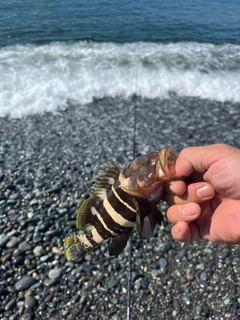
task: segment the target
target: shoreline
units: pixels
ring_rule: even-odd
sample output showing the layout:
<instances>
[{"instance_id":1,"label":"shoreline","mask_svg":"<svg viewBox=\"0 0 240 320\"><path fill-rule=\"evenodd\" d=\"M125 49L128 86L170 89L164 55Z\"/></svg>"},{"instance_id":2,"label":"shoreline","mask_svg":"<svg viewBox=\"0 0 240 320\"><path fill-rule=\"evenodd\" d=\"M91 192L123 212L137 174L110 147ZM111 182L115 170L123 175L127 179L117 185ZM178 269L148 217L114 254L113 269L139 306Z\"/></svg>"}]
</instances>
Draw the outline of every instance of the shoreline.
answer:
<instances>
[{"instance_id":1,"label":"shoreline","mask_svg":"<svg viewBox=\"0 0 240 320\"><path fill-rule=\"evenodd\" d=\"M125 319L126 301L128 248L116 258L109 258L106 244L100 246L84 257L79 265L65 261L62 239L75 231L75 218L80 201L88 196L100 166L109 160L123 167L132 160L133 154L134 120L136 127L136 156L171 146L176 154L185 146L202 145L222 142L240 148L240 104L224 103L194 98L178 97L173 95L170 99L141 99L123 100L119 98L104 98L84 106L71 106L63 111L30 116L24 119L0 118L0 251L1 255L0 280L0 298L1 304L0 315L5 319L58 319ZM170 232L171 226L164 217L164 224L151 239L141 239L134 231L132 265L133 274L132 285L132 317L138 319L185 319L226 318L237 319L240 313L240 299L238 267L240 262L239 245L214 244L202 241L190 244L182 244L172 239ZM160 207L165 210L166 206L163 202ZM133 114L136 109L136 119Z\"/></svg>"}]
</instances>

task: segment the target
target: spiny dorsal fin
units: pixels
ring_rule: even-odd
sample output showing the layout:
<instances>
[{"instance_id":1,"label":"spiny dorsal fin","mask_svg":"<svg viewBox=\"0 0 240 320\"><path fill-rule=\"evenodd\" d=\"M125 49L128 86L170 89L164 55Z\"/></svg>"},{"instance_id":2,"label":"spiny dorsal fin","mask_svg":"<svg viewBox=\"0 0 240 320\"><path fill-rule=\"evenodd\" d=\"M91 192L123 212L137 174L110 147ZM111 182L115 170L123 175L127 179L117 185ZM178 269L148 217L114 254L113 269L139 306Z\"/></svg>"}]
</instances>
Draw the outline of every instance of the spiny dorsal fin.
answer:
<instances>
[{"instance_id":1,"label":"spiny dorsal fin","mask_svg":"<svg viewBox=\"0 0 240 320\"><path fill-rule=\"evenodd\" d=\"M110 162L108 162L108 165L103 165L99 171L100 173L98 177L96 178L92 188L91 196L99 196L100 193L100 195L105 191L103 190L107 191L111 189L111 187L118 178L121 170L119 167L114 164Z\"/></svg>"},{"instance_id":2,"label":"spiny dorsal fin","mask_svg":"<svg viewBox=\"0 0 240 320\"><path fill-rule=\"evenodd\" d=\"M94 215L97 214L97 209L102 200L104 199L107 193L111 188L112 184L116 181L119 175L121 169L114 164L108 162L108 165L104 165L100 171L100 175L96 179L93 185L91 193L90 198L82 202L79 208L76 220L76 227L81 230L87 231L91 231L94 225Z\"/></svg>"}]
</instances>

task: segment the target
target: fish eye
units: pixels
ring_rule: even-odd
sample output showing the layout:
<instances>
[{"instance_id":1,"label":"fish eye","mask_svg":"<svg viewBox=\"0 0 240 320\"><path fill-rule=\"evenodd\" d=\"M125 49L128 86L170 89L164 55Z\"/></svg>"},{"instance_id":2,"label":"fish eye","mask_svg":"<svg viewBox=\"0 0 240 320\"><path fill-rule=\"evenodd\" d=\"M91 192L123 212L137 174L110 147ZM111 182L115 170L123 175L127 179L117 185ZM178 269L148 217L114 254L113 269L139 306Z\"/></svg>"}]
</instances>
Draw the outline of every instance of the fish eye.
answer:
<instances>
[{"instance_id":1,"label":"fish eye","mask_svg":"<svg viewBox=\"0 0 240 320\"><path fill-rule=\"evenodd\" d=\"M149 157L145 158L144 161L143 159L141 163L143 166L147 166L150 162L150 158Z\"/></svg>"}]
</instances>

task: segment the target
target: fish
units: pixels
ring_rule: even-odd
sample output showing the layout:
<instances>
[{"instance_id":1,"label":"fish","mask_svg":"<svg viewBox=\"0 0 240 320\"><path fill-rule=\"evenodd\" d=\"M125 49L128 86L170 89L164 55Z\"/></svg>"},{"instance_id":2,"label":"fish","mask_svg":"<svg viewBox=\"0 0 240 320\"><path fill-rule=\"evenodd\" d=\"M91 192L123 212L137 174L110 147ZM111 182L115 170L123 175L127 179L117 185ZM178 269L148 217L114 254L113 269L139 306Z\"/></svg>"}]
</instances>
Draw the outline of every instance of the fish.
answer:
<instances>
[{"instance_id":1,"label":"fish","mask_svg":"<svg viewBox=\"0 0 240 320\"><path fill-rule=\"evenodd\" d=\"M79 208L76 219L76 228L82 231L82 233L68 236L64 240L65 254L67 261L74 261L80 258L105 240L110 239L109 246L109 256L117 256L123 251L135 226L140 236L147 238L152 237L156 224L161 225L163 216L157 206L163 196L164 190L164 183L169 181L182 179L175 172L175 163L177 158L170 147L160 151L152 152L141 156L134 160L123 169L109 161L107 165L102 166L98 176L95 180L91 192L90 197L82 202Z\"/></svg>"}]
</instances>

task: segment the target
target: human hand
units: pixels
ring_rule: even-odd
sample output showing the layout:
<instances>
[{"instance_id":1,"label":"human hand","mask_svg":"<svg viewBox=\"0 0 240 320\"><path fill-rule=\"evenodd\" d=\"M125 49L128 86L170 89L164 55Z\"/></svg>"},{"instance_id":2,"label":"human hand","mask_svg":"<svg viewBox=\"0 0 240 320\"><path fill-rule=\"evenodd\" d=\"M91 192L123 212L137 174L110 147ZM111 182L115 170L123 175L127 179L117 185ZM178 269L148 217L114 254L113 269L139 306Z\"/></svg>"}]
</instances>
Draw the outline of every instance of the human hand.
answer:
<instances>
[{"instance_id":1,"label":"human hand","mask_svg":"<svg viewBox=\"0 0 240 320\"><path fill-rule=\"evenodd\" d=\"M213 145L187 148L181 151L177 159L175 168L176 174L187 178L186 182L180 181L174 181L165 186L166 192L164 200L171 205L167 212L167 216L170 222L174 224L172 231L172 236L177 240L185 242L189 242L201 239L205 239L215 242L240 243L240 150L234 148L223 144L215 144Z\"/></svg>"}]
</instances>

